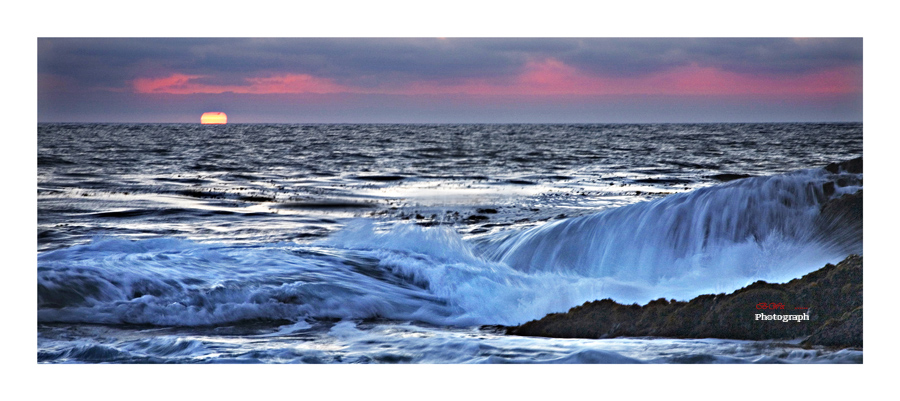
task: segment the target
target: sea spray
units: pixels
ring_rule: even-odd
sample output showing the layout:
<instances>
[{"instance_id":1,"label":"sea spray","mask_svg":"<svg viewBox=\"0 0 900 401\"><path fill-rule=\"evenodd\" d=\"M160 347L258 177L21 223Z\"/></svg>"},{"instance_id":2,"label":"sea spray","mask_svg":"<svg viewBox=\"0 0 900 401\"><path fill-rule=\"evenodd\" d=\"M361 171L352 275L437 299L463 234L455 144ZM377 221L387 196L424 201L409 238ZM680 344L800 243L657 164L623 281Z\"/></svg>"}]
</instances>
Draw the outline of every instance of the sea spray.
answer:
<instances>
[{"instance_id":1,"label":"sea spray","mask_svg":"<svg viewBox=\"0 0 900 401\"><path fill-rule=\"evenodd\" d=\"M816 223L822 203L828 198L821 187L832 178L822 168L781 175L748 178L648 202L643 202L595 214L551 223L483 245L483 253L490 259L502 262L520 271L550 271L600 278L607 278L634 284L658 287L663 295L682 298L699 290L713 292L734 289L754 278L778 282L796 277L828 262L834 262L852 252L861 252L861 234L847 236L846 241L836 244L819 241ZM857 188L842 188L833 198Z\"/></svg>"}]
</instances>

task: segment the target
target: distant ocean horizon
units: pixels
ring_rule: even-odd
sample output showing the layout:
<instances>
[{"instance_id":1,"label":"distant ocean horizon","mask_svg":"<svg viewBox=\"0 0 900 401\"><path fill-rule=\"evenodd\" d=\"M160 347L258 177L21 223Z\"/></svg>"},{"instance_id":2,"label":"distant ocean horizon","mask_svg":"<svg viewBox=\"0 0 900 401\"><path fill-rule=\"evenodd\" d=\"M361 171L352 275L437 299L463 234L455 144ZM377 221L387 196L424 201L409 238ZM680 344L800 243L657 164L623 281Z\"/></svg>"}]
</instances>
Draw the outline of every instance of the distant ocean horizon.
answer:
<instances>
[{"instance_id":1,"label":"distant ocean horizon","mask_svg":"<svg viewBox=\"0 0 900 401\"><path fill-rule=\"evenodd\" d=\"M734 124L738 125L751 124L864 124L861 120L853 119L851 120L810 120L796 121L788 120L780 121L774 120L744 121L622 121L586 122L582 121L538 122L496 122L476 121L438 122L432 121L428 122L364 121L355 122L335 121L249 121L245 122L229 120L227 124L220 125L351 125L507 125L511 126L516 125L572 125L576 126L599 125L711 125ZM159 124L172 125L194 124L201 125L199 117L192 121L150 121L75 121L55 120L45 121L39 120L37 124L82 124L105 125L155 125Z\"/></svg>"}]
</instances>

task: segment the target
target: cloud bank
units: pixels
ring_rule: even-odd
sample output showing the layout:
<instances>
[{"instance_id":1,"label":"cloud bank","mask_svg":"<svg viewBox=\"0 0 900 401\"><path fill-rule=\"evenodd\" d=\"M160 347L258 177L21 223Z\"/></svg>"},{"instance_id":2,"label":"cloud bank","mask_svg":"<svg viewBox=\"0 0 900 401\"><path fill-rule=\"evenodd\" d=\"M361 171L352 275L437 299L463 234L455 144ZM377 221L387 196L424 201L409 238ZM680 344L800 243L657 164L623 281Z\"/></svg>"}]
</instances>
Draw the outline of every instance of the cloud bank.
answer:
<instances>
[{"instance_id":1,"label":"cloud bank","mask_svg":"<svg viewBox=\"0 0 900 401\"><path fill-rule=\"evenodd\" d=\"M464 105L479 103L509 117L509 110L534 110L560 103L609 107L617 98L625 105L636 97L646 97L648 106L666 97L669 103L686 102L702 106L704 96L739 102L741 108L761 111L762 101L797 108L797 120L811 119L810 107L819 107L818 117L827 120L861 120L862 80L862 40L858 38L633 38L515 38L493 39L463 38L297 38L293 39L147 38L42 38L38 40L39 120L52 121L68 118L103 118L103 109L91 110L76 103L92 99L95 104L113 96L138 109L129 114L148 121L182 118L163 111L174 98L193 98L197 107L212 107L210 96L219 96L221 107L231 108L236 121L263 122L274 118L256 113L242 113L239 94L249 96L284 113L278 120L290 119L288 114L302 115L311 96L332 107L330 113L337 123L360 115L361 98L396 105L384 118L388 121L428 111L422 107L445 105L447 114L431 113L437 120L477 122L479 110L466 111ZM717 117L699 111L669 118L704 121ZM109 121L123 117L126 110L119 107L106 110ZM745 120L765 120L765 114L746 113ZM648 119L635 109L620 116ZM592 114L587 110L574 119L591 120Z\"/></svg>"}]
</instances>

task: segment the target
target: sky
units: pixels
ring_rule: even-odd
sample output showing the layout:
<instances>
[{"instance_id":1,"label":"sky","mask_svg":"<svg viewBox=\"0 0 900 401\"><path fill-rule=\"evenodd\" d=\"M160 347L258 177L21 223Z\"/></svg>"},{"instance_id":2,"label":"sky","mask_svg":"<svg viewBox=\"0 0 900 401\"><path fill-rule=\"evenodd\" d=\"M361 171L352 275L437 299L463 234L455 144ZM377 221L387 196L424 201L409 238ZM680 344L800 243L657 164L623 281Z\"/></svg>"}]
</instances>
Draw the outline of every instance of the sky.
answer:
<instances>
[{"instance_id":1,"label":"sky","mask_svg":"<svg viewBox=\"0 0 900 401\"><path fill-rule=\"evenodd\" d=\"M577 123L862 121L862 38L54 38L38 37L38 122L198 122L203 111L226 112L230 123Z\"/></svg>"}]
</instances>

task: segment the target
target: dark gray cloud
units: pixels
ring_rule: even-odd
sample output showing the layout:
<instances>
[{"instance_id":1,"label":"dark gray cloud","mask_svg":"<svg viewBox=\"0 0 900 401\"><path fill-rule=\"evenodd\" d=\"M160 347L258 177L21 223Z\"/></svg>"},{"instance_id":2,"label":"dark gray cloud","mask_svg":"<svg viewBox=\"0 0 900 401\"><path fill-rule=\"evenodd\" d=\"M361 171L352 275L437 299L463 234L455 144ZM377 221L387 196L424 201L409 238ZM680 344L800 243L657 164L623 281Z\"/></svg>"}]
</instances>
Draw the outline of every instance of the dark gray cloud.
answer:
<instances>
[{"instance_id":1,"label":"dark gray cloud","mask_svg":"<svg viewBox=\"0 0 900 401\"><path fill-rule=\"evenodd\" d=\"M745 39L739 42L725 39L713 39L700 43L695 43L691 50L702 63L735 72L762 74L777 74L781 73L796 74L819 71L830 68L845 66L862 67L863 52L861 38L820 38L798 39L764 39Z\"/></svg>"},{"instance_id":2,"label":"dark gray cloud","mask_svg":"<svg viewBox=\"0 0 900 401\"><path fill-rule=\"evenodd\" d=\"M862 38L813 39L759 38L453 38L445 40L430 38L63 38L43 38L38 40L38 72L68 79L79 87L127 87L130 81L138 77L164 76L175 72L199 75L215 74L220 83L235 83L244 77L283 73L311 74L349 85L372 86L417 80L453 82L469 78L501 78L519 73L528 61L553 58L589 72L614 76L638 76L692 64L748 74L801 74L838 66L862 66Z\"/></svg>"},{"instance_id":3,"label":"dark gray cloud","mask_svg":"<svg viewBox=\"0 0 900 401\"><path fill-rule=\"evenodd\" d=\"M334 79L342 83L367 86L407 81L412 79L455 80L474 77L493 77L512 74L520 70L527 57L522 50L497 50L488 46L479 46L483 40L404 39L315 38L299 39L159 39L63 39L39 38L39 72L70 78L86 86L123 87L136 77L164 76L175 72L200 75L215 74L231 84L246 76L285 73L310 74Z\"/></svg>"},{"instance_id":4,"label":"dark gray cloud","mask_svg":"<svg viewBox=\"0 0 900 401\"><path fill-rule=\"evenodd\" d=\"M862 38L825 38L803 39L779 38L623 38L621 39L595 40L588 39L578 40L578 49L561 55L561 60L584 69L615 76L633 76L656 72L670 68L689 65L718 68L730 72L773 75L810 73L841 66L862 66Z\"/></svg>"},{"instance_id":5,"label":"dark gray cloud","mask_svg":"<svg viewBox=\"0 0 900 401\"><path fill-rule=\"evenodd\" d=\"M118 87L143 74L155 71L162 72L186 63L190 63L192 59L191 50L203 42L195 39L129 39L107 38L39 38L38 43L38 72L68 78L82 86Z\"/></svg>"},{"instance_id":6,"label":"dark gray cloud","mask_svg":"<svg viewBox=\"0 0 900 401\"><path fill-rule=\"evenodd\" d=\"M538 99L516 97L448 95L421 96L344 94L250 95L224 94L154 95L131 93L131 80L144 77L165 77L175 73L206 76L203 83L219 85L240 84L244 78L283 74L307 74L330 79L339 84L358 87L388 87L413 81L431 81L450 85L472 78L499 80L516 77L529 62L553 58L586 72L611 77L637 77L681 66L700 65L744 74L790 76L840 67L862 67L862 38L821 38L797 40L782 38L553 38L271 38L39 38L38 43L38 121L141 122L195 122L203 111L218 110L227 112L233 122L640 122L717 121L860 121L862 117L862 93L792 98L788 96L689 97L669 96L549 96Z\"/></svg>"}]
</instances>

